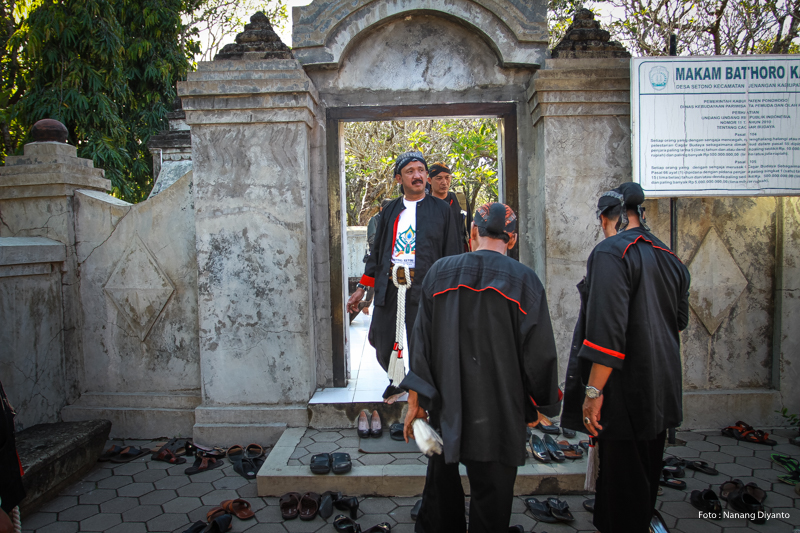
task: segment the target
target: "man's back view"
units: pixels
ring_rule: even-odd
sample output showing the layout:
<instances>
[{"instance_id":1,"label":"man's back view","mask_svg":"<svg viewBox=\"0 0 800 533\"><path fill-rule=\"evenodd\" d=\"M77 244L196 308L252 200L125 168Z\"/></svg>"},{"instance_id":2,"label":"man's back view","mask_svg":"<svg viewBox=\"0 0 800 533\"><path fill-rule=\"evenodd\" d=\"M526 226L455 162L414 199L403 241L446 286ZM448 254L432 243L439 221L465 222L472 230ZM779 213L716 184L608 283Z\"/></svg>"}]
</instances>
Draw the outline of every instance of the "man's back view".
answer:
<instances>
[{"instance_id":1,"label":"man's back view","mask_svg":"<svg viewBox=\"0 0 800 533\"><path fill-rule=\"evenodd\" d=\"M444 455L430 457L422 506L417 518L416 531L429 533L464 532L466 525L464 521L464 497L458 472L458 462L466 465L471 487L470 532L502 532L508 528L517 467L524 464L525 423L537 419L537 407L547 414L557 413L559 401L555 344L543 286L534 271L503 254L517 241L514 232L516 218L510 208L498 203L483 205L475 215L472 237L478 248L475 252L441 259L434 264L423 284L419 311L412 335L416 350L410 356L410 372L401 386L410 390L408 427L414 417L424 417L429 412L432 425L441 429Z\"/></svg>"}]
</instances>

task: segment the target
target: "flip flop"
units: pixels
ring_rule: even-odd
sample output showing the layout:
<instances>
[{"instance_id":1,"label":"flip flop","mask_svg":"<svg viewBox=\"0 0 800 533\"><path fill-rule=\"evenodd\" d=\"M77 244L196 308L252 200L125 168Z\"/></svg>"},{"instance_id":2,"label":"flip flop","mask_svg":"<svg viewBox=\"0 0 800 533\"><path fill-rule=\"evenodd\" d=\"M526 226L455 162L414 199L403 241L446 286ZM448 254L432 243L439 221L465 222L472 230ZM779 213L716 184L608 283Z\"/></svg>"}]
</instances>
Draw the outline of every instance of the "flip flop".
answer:
<instances>
[{"instance_id":1,"label":"flip flop","mask_svg":"<svg viewBox=\"0 0 800 533\"><path fill-rule=\"evenodd\" d=\"M659 482L660 485L678 490L682 490L686 489L686 482L678 480L673 477L672 473L666 470L662 470L662 478Z\"/></svg>"},{"instance_id":2,"label":"flip flop","mask_svg":"<svg viewBox=\"0 0 800 533\"><path fill-rule=\"evenodd\" d=\"M223 466L224 462L222 459L217 459L213 457L202 456L198 455L195 460L193 466L186 469L185 472L186 475L192 475Z\"/></svg>"},{"instance_id":3,"label":"flip flop","mask_svg":"<svg viewBox=\"0 0 800 533\"><path fill-rule=\"evenodd\" d=\"M800 461L794 458L780 454L774 453L770 456L772 461L785 468L789 474L793 474L796 475L800 474Z\"/></svg>"},{"instance_id":4,"label":"flip flop","mask_svg":"<svg viewBox=\"0 0 800 533\"><path fill-rule=\"evenodd\" d=\"M686 465L687 468L704 473L710 475L718 475L719 473L714 467L710 466L708 462L702 461L688 461Z\"/></svg>"},{"instance_id":5,"label":"flip flop","mask_svg":"<svg viewBox=\"0 0 800 533\"><path fill-rule=\"evenodd\" d=\"M544 437L544 443L549 453L555 462L564 462L566 458L564 454L556 443L549 434Z\"/></svg>"},{"instance_id":6,"label":"flip flop","mask_svg":"<svg viewBox=\"0 0 800 533\"><path fill-rule=\"evenodd\" d=\"M692 491L690 497L690 501L693 506L699 510L711 516L708 517L717 520L722 520L722 508L721 503L714 491L709 489L704 489L703 491L697 490Z\"/></svg>"},{"instance_id":7,"label":"flip flop","mask_svg":"<svg viewBox=\"0 0 800 533\"><path fill-rule=\"evenodd\" d=\"M729 497L739 492L743 489L744 485L742 481L738 479L734 479L725 482L720 485L720 492L719 496L721 500L727 501Z\"/></svg>"},{"instance_id":8,"label":"flip flop","mask_svg":"<svg viewBox=\"0 0 800 533\"><path fill-rule=\"evenodd\" d=\"M791 485L796 486L800 485L800 475L784 474L786 475L779 475L778 480L784 483Z\"/></svg>"},{"instance_id":9,"label":"flip flop","mask_svg":"<svg viewBox=\"0 0 800 533\"><path fill-rule=\"evenodd\" d=\"M762 444L773 446L777 444L777 442L768 438L769 434L761 430L755 430L746 425L738 425L736 426L731 426L722 429L722 434L733 438L740 441Z\"/></svg>"},{"instance_id":10,"label":"flip flop","mask_svg":"<svg viewBox=\"0 0 800 533\"><path fill-rule=\"evenodd\" d=\"M247 501L243 499L235 499L231 500L226 500L221 502L221 507L227 512L234 515L241 520L248 520L254 518L254 513L251 509L251 504Z\"/></svg>"},{"instance_id":11,"label":"flip flop","mask_svg":"<svg viewBox=\"0 0 800 533\"><path fill-rule=\"evenodd\" d=\"M545 502L541 502L535 498L526 498L525 501L526 507L537 521L548 523L557 523L558 519L553 516L550 506Z\"/></svg>"},{"instance_id":12,"label":"flip flop","mask_svg":"<svg viewBox=\"0 0 800 533\"><path fill-rule=\"evenodd\" d=\"M317 516L320 502L320 498L318 494L311 492L307 492L301 497L298 509L299 509L299 516L302 521L311 521Z\"/></svg>"},{"instance_id":13,"label":"flip flop","mask_svg":"<svg viewBox=\"0 0 800 533\"><path fill-rule=\"evenodd\" d=\"M583 450L578 446L570 444L567 440L562 440L557 443L566 458L572 460L577 460L583 458Z\"/></svg>"},{"instance_id":14,"label":"flip flop","mask_svg":"<svg viewBox=\"0 0 800 533\"><path fill-rule=\"evenodd\" d=\"M550 508L552 516L563 522L570 522L574 521L574 517L569 510L568 502L552 497L547 499L547 504Z\"/></svg>"},{"instance_id":15,"label":"flip flop","mask_svg":"<svg viewBox=\"0 0 800 533\"><path fill-rule=\"evenodd\" d=\"M535 458L541 462L546 463L552 462L546 447L541 439L538 435L532 435L530 441L533 454L534 458Z\"/></svg>"},{"instance_id":16,"label":"flip flop","mask_svg":"<svg viewBox=\"0 0 800 533\"><path fill-rule=\"evenodd\" d=\"M148 448L141 448L130 446L125 448L117 455L109 459L110 462L117 463L124 463L132 461L147 454L152 451Z\"/></svg>"},{"instance_id":17,"label":"flip flop","mask_svg":"<svg viewBox=\"0 0 800 533\"><path fill-rule=\"evenodd\" d=\"M116 445L112 445L108 450L99 456L98 462L107 462L111 460L111 458L115 457L120 454L120 453L125 447L120 446Z\"/></svg>"},{"instance_id":18,"label":"flip flop","mask_svg":"<svg viewBox=\"0 0 800 533\"><path fill-rule=\"evenodd\" d=\"M280 497L279 504L282 518L286 520L297 519L299 512L299 506L301 495L296 492L289 492Z\"/></svg>"}]
</instances>

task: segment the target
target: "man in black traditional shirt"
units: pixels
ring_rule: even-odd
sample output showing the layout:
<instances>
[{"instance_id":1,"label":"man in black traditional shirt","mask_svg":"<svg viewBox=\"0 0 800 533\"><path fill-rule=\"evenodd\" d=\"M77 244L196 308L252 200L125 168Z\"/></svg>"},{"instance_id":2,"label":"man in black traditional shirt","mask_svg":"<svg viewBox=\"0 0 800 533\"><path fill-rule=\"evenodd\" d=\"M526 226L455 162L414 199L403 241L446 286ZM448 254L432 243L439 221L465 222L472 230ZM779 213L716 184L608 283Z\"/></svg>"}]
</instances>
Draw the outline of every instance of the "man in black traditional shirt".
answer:
<instances>
[{"instance_id":1,"label":"man in black traditional shirt","mask_svg":"<svg viewBox=\"0 0 800 533\"><path fill-rule=\"evenodd\" d=\"M378 362L387 371L395 339L398 288L392 283L392 265L397 264L404 268L400 271L411 276L412 284L406 296L405 320L409 333L416 317L421 286L431 265L440 258L463 252L449 206L440 199L424 194L428 171L427 163L421 153L412 151L400 154L395 163L395 180L400 184L403 195L389 202L385 207L378 222L373 251L367 259L364 273L357 289L347 301L347 312L356 312L367 287L375 287L374 308L368 339L375 348ZM413 341L410 340L409 353L413 352Z\"/></svg>"},{"instance_id":2,"label":"man in black traditional shirt","mask_svg":"<svg viewBox=\"0 0 800 533\"><path fill-rule=\"evenodd\" d=\"M606 238L594 248L587 261L587 275L579 287L582 302L580 318L575 331L568 369L562 426L596 435L600 473L596 485L594 524L601 533L646 533L655 507L667 427L679 427L682 420L682 375L679 332L688 325L688 292L690 280L688 270L667 246L650 233L643 216L644 193L638 184L629 182L603 195L598 203L597 213Z\"/></svg>"},{"instance_id":3,"label":"man in black traditional shirt","mask_svg":"<svg viewBox=\"0 0 800 533\"><path fill-rule=\"evenodd\" d=\"M561 396L557 384L557 358L552 328L543 286L533 270L506 256L506 251L516 243L516 217L511 209L500 203L482 205L475 214L471 235L476 252L441 259L434 264L423 283L419 311L412 335L415 349L410 353L410 371L400 386L409 391L409 408L405 426L406 437L413 436L411 422L429 412L431 424L441 429L444 453L429 458L425 487L415 529L418 533L463 533L466 529L463 492L458 471L459 462L466 465L471 489L469 532L475 533L508 531L517 467L525 463L526 423L537 419L537 408L550 415L557 414Z\"/></svg>"},{"instance_id":4,"label":"man in black traditional shirt","mask_svg":"<svg viewBox=\"0 0 800 533\"><path fill-rule=\"evenodd\" d=\"M430 194L446 202L450 207L463 243L465 251L469 251L468 247L469 237L466 221L466 212L464 212L456 194L449 190L452 182L452 175L450 169L443 162L436 162L430 166L428 180L431 186Z\"/></svg>"}]
</instances>

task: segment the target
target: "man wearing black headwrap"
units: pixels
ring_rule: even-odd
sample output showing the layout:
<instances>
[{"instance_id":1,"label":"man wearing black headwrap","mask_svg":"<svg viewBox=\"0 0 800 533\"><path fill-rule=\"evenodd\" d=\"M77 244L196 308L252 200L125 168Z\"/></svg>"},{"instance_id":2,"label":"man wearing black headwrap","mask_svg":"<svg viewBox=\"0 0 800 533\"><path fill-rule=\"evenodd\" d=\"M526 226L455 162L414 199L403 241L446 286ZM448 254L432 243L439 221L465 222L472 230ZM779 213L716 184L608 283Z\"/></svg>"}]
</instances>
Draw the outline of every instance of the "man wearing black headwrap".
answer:
<instances>
[{"instance_id":1,"label":"man wearing black headwrap","mask_svg":"<svg viewBox=\"0 0 800 533\"><path fill-rule=\"evenodd\" d=\"M481 206L475 214L471 235L476 251L436 261L423 283L419 311L412 335L414 349L410 355L410 371L400 386L409 391L409 408L405 426L406 437L413 436L411 424L415 418L430 416L431 426L440 428L443 441L443 454L429 458L425 487L414 531L420 533L463 533L466 529L463 492L458 469L460 462L466 466L471 488L469 532L475 533L508 531L517 467L525 463L526 422L537 420L537 408L552 416L558 412L560 401L555 343L543 285L533 271L505 254L516 242L516 216L510 208L498 202Z\"/></svg>"},{"instance_id":2,"label":"man wearing black headwrap","mask_svg":"<svg viewBox=\"0 0 800 533\"><path fill-rule=\"evenodd\" d=\"M581 299L581 310L574 334L567 375L562 426L596 436L599 471L596 486L594 524L601 533L647 533L654 510L662 469L662 459L667 428L679 426L682 420L682 375L679 332L688 326L688 294L690 279L688 270L667 246L650 233L644 219L644 193L638 184L629 182L603 194L598 202L597 215L606 238L594 248L588 259L586 277L578 286Z\"/></svg>"},{"instance_id":3,"label":"man wearing black headwrap","mask_svg":"<svg viewBox=\"0 0 800 533\"><path fill-rule=\"evenodd\" d=\"M459 237L449 206L439 199L425 194L428 171L427 163L420 152L413 151L399 154L395 166L395 179L401 186L403 196L393 200L386 205L378 222L373 251L368 258L359 286L347 302L347 311L356 312L367 286L375 288L373 317L368 336L370 343L375 347L378 362L387 371L395 340L398 291L391 278L393 264L402 265L397 277L402 280L401 274L412 276L412 284L406 295L405 320L409 333L416 317L421 287L428 271L435 261L443 257L462 253ZM396 382L383 394L388 399L400 392ZM413 352L413 341L408 352Z\"/></svg>"},{"instance_id":4,"label":"man wearing black headwrap","mask_svg":"<svg viewBox=\"0 0 800 533\"><path fill-rule=\"evenodd\" d=\"M436 162L430 166L428 181L431 186L430 194L446 202L450 207L458 228L461 233L465 251L469 251L468 247L469 237L466 221L466 212L462 210L462 207L455 193L449 190L452 182L452 175L450 169L443 162Z\"/></svg>"}]
</instances>

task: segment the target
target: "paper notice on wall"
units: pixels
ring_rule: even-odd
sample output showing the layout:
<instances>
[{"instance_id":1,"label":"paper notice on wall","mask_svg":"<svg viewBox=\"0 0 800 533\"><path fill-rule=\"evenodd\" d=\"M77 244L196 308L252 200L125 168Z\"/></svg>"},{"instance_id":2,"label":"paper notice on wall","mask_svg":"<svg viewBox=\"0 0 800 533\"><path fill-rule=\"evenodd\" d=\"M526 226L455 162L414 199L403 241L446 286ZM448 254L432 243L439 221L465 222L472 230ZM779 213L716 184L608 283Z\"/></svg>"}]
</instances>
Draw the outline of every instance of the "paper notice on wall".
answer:
<instances>
[{"instance_id":1,"label":"paper notice on wall","mask_svg":"<svg viewBox=\"0 0 800 533\"><path fill-rule=\"evenodd\" d=\"M631 59L631 70L633 180L640 183L649 197L800 195L800 57L769 55L756 56L664 57Z\"/></svg>"}]
</instances>

